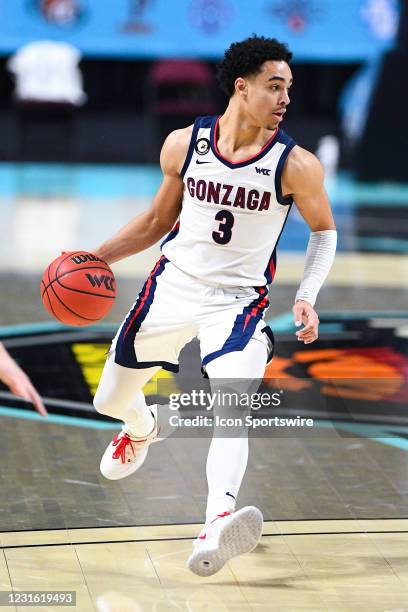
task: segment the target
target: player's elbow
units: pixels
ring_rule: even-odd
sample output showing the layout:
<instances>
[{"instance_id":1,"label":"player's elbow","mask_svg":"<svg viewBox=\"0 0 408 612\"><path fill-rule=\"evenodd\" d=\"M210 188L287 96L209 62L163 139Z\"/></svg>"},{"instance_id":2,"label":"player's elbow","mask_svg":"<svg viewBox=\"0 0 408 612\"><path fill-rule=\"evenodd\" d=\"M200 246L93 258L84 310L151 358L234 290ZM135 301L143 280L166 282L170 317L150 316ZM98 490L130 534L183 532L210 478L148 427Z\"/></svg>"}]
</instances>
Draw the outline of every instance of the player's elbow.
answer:
<instances>
[{"instance_id":1,"label":"player's elbow","mask_svg":"<svg viewBox=\"0 0 408 612\"><path fill-rule=\"evenodd\" d=\"M153 234L159 239L170 231L174 225L175 219L170 218L166 215L167 216L161 215L159 211L152 210L150 215L149 222L150 227Z\"/></svg>"},{"instance_id":2,"label":"player's elbow","mask_svg":"<svg viewBox=\"0 0 408 612\"><path fill-rule=\"evenodd\" d=\"M327 221L319 223L311 224L310 227L311 231L313 232L331 230L336 230L336 226L334 220L329 220L331 221Z\"/></svg>"}]
</instances>

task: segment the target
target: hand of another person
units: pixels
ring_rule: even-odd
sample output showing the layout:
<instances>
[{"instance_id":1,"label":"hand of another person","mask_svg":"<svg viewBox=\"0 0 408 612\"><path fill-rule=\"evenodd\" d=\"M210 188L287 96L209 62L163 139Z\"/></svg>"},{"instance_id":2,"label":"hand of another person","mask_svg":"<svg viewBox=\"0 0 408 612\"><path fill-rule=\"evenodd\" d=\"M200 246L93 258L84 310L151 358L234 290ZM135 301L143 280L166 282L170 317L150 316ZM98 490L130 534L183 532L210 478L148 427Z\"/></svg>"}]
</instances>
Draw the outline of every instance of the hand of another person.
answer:
<instances>
[{"instance_id":1,"label":"hand of another person","mask_svg":"<svg viewBox=\"0 0 408 612\"><path fill-rule=\"evenodd\" d=\"M48 414L40 396L27 375L19 366L9 354L3 345L0 342L0 379L9 389L13 394L31 402L34 406L39 414L45 417Z\"/></svg>"}]
</instances>

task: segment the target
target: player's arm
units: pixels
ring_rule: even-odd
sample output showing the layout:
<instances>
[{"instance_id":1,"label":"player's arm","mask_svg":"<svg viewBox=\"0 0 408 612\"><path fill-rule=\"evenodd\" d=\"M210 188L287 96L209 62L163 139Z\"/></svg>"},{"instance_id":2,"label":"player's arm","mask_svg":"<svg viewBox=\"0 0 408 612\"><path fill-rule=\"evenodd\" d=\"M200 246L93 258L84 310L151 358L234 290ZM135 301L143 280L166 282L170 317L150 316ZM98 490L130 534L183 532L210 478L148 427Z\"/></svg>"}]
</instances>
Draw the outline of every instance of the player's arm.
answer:
<instances>
[{"instance_id":1,"label":"player's arm","mask_svg":"<svg viewBox=\"0 0 408 612\"><path fill-rule=\"evenodd\" d=\"M171 230L180 213L183 191L183 183L180 173L186 157L191 136L192 126L184 129L176 130L169 135L163 145L160 157L160 163L163 174L162 182L149 209L138 215L111 238L98 247L93 253L110 264L142 251L153 245Z\"/></svg>"},{"instance_id":2,"label":"player's arm","mask_svg":"<svg viewBox=\"0 0 408 612\"><path fill-rule=\"evenodd\" d=\"M296 327L303 322L304 328L296 333L298 340L308 343L315 341L318 336L318 328L319 320L317 314L313 308L319 291L331 268L335 254L337 239L335 224L326 192L323 184L324 176L323 168L317 158L311 153L299 147L295 147L289 155L282 176L282 189L284 194L292 197L299 211L310 228L311 232L307 249L304 273L295 300L293 310Z\"/></svg>"}]
</instances>

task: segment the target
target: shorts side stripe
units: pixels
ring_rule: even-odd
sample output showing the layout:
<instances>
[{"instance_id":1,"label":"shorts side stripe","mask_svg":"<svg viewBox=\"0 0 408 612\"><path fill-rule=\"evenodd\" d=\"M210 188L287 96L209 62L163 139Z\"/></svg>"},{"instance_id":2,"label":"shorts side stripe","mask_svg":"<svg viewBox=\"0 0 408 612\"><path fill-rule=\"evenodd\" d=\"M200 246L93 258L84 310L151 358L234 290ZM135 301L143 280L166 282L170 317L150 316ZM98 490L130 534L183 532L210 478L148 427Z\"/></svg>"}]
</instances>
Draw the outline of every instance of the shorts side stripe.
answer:
<instances>
[{"instance_id":1,"label":"shorts side stripe","mask_svg":"<svg viewBox=\"0 0 408 612\"><path fill-rule=\"evenodd\" d=\"M165 266L168 261L166 257L161 256L144 285L134 306L130 312L125 323L122 328L117 341L115 355L115 362L126 367L138 367L138 362L135 353L134 343L136 334L140 328L148 313L154 298L155 291L157 286L157 279L164 270Z\"/></svg>"},{"instance_id":2,"label":"shorts side stripe","mask_svg":"<svg viewBox=\"0 0 408 612\"><path fill-rule=\"evenodd\" d=\"M259 321L262 317L264 311L269 304L266 287L256 287L255 289L259 296L250 304L244 308L242 313L238 315L235 320L230 334L221 348L205 356L202 361L202 367L206 366L209 362L224 354L235 351L240 351L245 348L252 336Z\"/></svg>"}]
</instances>

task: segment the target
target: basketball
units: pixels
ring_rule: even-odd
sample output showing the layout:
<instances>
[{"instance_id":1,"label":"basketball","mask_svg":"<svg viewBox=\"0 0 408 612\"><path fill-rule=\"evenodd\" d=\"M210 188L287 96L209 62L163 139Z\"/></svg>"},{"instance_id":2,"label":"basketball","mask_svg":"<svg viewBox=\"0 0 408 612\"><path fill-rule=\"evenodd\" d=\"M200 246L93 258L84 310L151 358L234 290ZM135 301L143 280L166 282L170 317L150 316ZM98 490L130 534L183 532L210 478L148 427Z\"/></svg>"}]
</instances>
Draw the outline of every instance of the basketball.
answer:
<instances>
[{"instance_id":1,"label":"basketball","mask_svg":"<svg viewBox=\"0 0 408 612\"><path fill-rule=\"evenodd\" d=\"M91 253L80 251L75 251L63 254L50 263L43 275L41 283L41 296L44 307L54 318L63 323L75 326L85 326L97 322L107 314L113 305L116 295L116 284L114 275L108 264Z\"/></svg>"}]
</instances>

